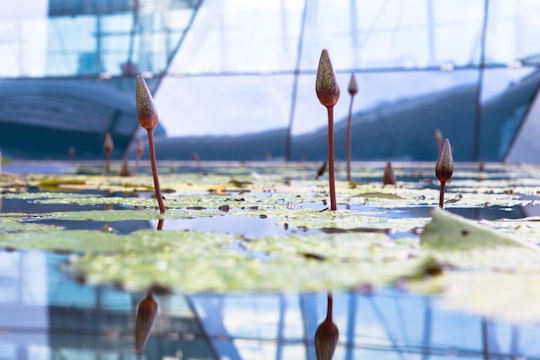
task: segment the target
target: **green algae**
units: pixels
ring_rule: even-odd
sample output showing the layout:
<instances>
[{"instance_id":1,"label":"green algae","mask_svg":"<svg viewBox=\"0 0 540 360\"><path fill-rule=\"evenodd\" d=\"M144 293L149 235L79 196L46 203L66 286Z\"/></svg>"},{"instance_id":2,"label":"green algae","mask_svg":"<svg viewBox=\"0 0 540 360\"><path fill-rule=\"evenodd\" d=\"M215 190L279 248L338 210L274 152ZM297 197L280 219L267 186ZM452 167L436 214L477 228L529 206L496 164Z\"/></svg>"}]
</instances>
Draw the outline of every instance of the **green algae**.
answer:
<instances>
[{"instance_id":1,"label":"green algae","mask_svg":"<svg viewBox=\"0 0 540 360\"><path fill-rule=\"evenodd\" d=\"M129 290L143 290L154 286L187 293L207 292L284 291L315 291L327 289L351 289L367 284L381 285L393 282L405 271L414 267L418 261L407 256L408 247L397 252L395 246L384 246L389 238L372 234L358 235L320 235L313 238L297 236L251 240L228 234L186 231L182 232L140 232L130 235L139 238L135 247L132 242L118 252L110 255L86 255L72 261L71 268L79 277L83 275L89 283L121 284ZM360 241L366 243L352 256L351 251Z\"/></svg>"},{"instance_id":2,"label":"green algae","mask_svg":"<svg viewBox=\"0 0 540 360\"><path fill-rule=\"evenodd\" d=\"M219 292L353 290L365 285L386 286L405 279L410 291L436 295L445 307L483 316L501 318L514 322L540 321L540 316L534 307L540 299L537 293L540 269L537 246L540 224L535 218L474 222L435 208L430 219L417 217L407 211L419 207L436 207L439 192L435 189L433 163L409 167L393 164L398 186L382 186L382 167L353 167L354 186L343 180L343 169L336 168L340 180L336 182L339 210L326 212L328 197L326 176L315 179L317 164L243 166L203 168L197 173L182 173L171 165L160 170L163 187L169 190L165 197L167 214L159 214L150 186L152 179L146 173L128 178L87 174L54 178L50 185L57 185L52 191L24 192L20 185L36 187L49 181L45 175L3 179L4 199L20 199L39 205L64 204L86 206L103 206L103 210L89 210L82 208L67 212L44 212L39 214L5 213L0 217L0 246L9 249L37 249L77 253L65 270L77 278L96 284L118 285L130 290L145 290L156 286L184 293ZM470 167L457 170L447 189L447 208L484 208L490 205L519 207L536 205L540 188L537 167L510 167L488 164L487 171L479 173ZM142 230L123 235L84 230L60 230L56 226L39 224L32 220L82 222L93 221L114 222L135 220L188 219L217 216L262 217L285 228L301 230L284 236L252 238L240 235L199 231L164 231ZM87 189L100 193L86 194ZM396 240L392 232L401 234ZM374 229L384 231L370 233Z\"/></svg>"}]
</instances>

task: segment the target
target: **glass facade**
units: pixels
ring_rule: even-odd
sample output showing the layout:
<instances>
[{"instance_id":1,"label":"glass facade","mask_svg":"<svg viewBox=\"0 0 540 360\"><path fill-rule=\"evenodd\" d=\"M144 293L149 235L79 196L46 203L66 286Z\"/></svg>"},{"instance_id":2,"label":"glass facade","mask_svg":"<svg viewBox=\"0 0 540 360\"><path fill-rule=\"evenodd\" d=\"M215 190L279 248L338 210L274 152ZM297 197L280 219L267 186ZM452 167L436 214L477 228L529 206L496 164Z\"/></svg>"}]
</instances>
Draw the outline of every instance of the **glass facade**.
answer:
<instances>
[{"instance_id":1,"label":"glass facade","mask_svg":"<svg viewBox=\"0 0 540 360\"><path fill-rule=\"evenodd\" d=\"M115 148L114 158L125 156L128 146L139 129L135 106L134 76L140 72L144 75L151 90L156 89L194 16L199 5L198 0L105 0L83 1L52 0L48 2L24 0L18 4L0 5L3 14L0 18L0 51L4 54L0 58L0 125L3 129L0 139L4 155L17 158L54 158L67 159L69 149L73 149L71 155L78 159L100 158L106 132L112 133ZM164 128L160 126L155 133L164 135ZM21 139L20 133L28 135Z\"/></svg>"},{"instance_id":2,"label":"glass facade","mask_svg":"<svg viewBox=\"0 0 540 360\"><path fill-rule=\"evenodd\" d=\"M0 6L0 92L10 94L11 83L23 83L40 96L18 92L2 98L1 125L12 135L23 127L43 123L39 130L78 127L82 118L96 126L92 132L62 133L63 142L57 142L38 154L65 158L69 146L75 146L81 159L101 156L103 134L113 130L119 118L129 119L116 134L116 157L129 156L126 149L138 130L134 115L133 76L139 72L146 76L159 108L161 131L169 136L156 141L162 158L190 159L194 151L203 159L264 159L269 152L278 158L322 160L325 156L324 149L311 140L325 137L325 111L315 97L314 82L321 49L327 48L343 91L335 108L337 128L343 130L350 99L346 89L351 74L355 74L360 89L353 102L354 159L363 160L432 160L436 151L432 135L437 128L455 145L456 160L503 160L514 142L538 87L537 71L540 49L537 41L539 8L535 0L389 0L376 2L365 0L272 0L266 1L220 0L64 0L20 0L16 5ZM95 123L87 113L59 121L64 114L53 99L69 104L112 92L117 92L116 107L99 103L91 105L109 114ZM38 156L35 151L14 142L11 137L1 138L4 152L25 157ZM80 91L74 99L56 94L56 85L72 87L89 83L89 91ZM223 152L208 143L209 137L220 139L214 143L245 151ZM268 140L246 151L254 136ZM342 159L342 142L338 137L336 155ZM30 118L27 108L38 109ZM376 135L389 141L372 140Z\"/></svg>"},{"instance_id":3,"label":"glass facade","mask_svg":"<svg viewBox=\"0 0 540 360\"><path fill-rule=\"evenodd\" d=\"M164 157L189 159L194 150L204 159L216 158L216 151L204 140L207 135L222 136L222 148L237 148L240 142L253 147L249 137L266 138L266 142L259 141L252 150L235 156L246 159L262 159L268 153L293 159L323 160L326 156L324 146L319 145L326 135L326 112L315 96L314 83L321 48L328 49L341 89L341 98L335 108L336 128L336 157L344 160L344 124L347 117L350 98L346 90L352 72L360 86L353 104L353 157L359 160L434 160L437 150L433 137L436 128L453 142L456 160L503 160L538 88L536 76L538 44L533 40L539 26L534 20L540 10L534 1L434 0L343 1L319 0L273 1L257 2L208 0L200 10L157 93L157 100L170 137L159 142ZM276 143L286 148L287 137L291 139L290 151L276 149ZM245 135L229 142L226 136Z\"/></svg>"}]
</instances>

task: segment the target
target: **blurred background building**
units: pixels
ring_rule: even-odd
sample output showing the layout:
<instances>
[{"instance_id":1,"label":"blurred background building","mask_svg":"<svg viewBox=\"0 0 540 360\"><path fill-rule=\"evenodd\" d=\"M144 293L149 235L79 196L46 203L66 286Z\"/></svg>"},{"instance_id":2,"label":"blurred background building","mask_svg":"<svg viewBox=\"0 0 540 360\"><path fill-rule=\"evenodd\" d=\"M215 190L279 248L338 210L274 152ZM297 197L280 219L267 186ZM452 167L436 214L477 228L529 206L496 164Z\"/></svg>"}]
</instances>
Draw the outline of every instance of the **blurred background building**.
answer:
<instances>
[{"instance_id":1,"label":"blurred background building","mask_svg":"<svg viewBox=\"0 0 540 360\"><path fill-rule=\"evenodd\" d=\"M234 0L22 0L0 6L0 150L13 158L68 158L69 148L77 159L101 158L105 133L113 134L116 158L131 157L130 145L140 133L135 111L134 74L143 73L154 93L160 116L158 158L190 159L195 151L202 160L255 160L273 158L320 160L326 158L326 112L315 97L314 82L321 49L328 49L343 93L336 107L336 158L345 159L345 125L350 99L346 90L352 73L360 86L353 104L353 160L432 160L438 156L433 134L437 128L452 142L456 161L538 161L536 96L540 82L538 42L540 3L534 0L281 0L254 1Z\"/></svg>"}]
</instances>

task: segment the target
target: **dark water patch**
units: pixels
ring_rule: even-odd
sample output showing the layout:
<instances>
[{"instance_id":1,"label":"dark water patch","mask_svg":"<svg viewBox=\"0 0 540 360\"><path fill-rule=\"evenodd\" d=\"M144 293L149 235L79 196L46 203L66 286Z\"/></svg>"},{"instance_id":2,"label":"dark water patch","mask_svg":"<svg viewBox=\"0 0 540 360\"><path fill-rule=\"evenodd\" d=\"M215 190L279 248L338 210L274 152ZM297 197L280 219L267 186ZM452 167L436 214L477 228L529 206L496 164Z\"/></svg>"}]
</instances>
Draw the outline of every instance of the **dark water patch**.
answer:
<instances>
[{"instance_id":1,"label":"dark water patch","mask_svg":"<svg viewBox=\"0 0 540 360\"><path fill-rule=\"evenodd\" d=\"M6 199L2 199L0 210L3 213L16 213L37 214L41 214L51 212L65 212L81 210L103 210L103 205L77 205L75 199L73 204L67 204L49 203L45 204L33 201L35 199L16 199L8 198Z\"/></svg>"}]
</instances>

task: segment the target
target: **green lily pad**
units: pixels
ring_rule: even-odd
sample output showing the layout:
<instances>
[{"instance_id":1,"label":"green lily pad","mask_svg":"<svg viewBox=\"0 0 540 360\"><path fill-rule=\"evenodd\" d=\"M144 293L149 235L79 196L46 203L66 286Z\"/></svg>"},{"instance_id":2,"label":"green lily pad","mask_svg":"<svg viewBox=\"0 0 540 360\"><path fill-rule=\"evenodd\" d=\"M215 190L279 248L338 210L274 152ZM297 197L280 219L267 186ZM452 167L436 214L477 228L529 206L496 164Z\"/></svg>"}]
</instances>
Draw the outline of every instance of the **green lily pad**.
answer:
<instances>
[{"instance_id":1,"label":"green lily pad","mask_svg":"<svg viewBox=\"0 0 540 360\"><path fill-rule=\"evenodd\" d=\"M63 212L45 213L40 216L43 218L48 218L58 220L89 221L97 221L110 222L136 220L180 219L187 219L194 218L196 213L196 217L203 217L220 216L223 212L215 211L198 211L176 210L170 209L164 214L160 214L159 210L143 209L139 209L137 210L95 210L71 212Z\"/></svg>"},{"instance_id":2,"label":"green lily pad","mask_svg":"<svg viewBox=\"0 0 540 360\"><path fill-rule=\"evenodd\" d=\"M510 236L476 224L471 221L438 208L433 209L431 222L426 225L421 236L421 242L424 247L455 251L464 251L475 250L480 248L491 249L498 247L519 246L527 246L526 244Z\"/></svg>"},{"instance_id":3,"label":"green lily pad","mask_svg":"<svg viewBox=\"0 0 540 360\"><path fill-rule=\"evenodd\" d=\"M235 235L186 231L181 232L171 231L139 231L130 235L133 240L117 253L106 255L86 255L73 261L70 270L92 283L119 284L131 290L143 290L156 286L186 293L208 292L281 291L311 291L327 289L349 289L368 284L380 285L391 283L416 267L419 259L410 256L411 244L397 245L381 234L346 234L336 235L320 234L314 237L295 236L254 240L247 240Z\"/></svg>"},{"instance_id":4,"label":"green lily pad","mask_svg":"<svg viewBox=\"0 0 540 360\"><path fill-rule=\"evenodd\" d=\"M48 250L64 252L107 252L116 251L126 244L118 237L112 234L97 231L83 230L64 230L62 231L55 231L25 232L5 234L0 234L0 247L14 249L41 250Z\"/></svg>"}]
</instances>

